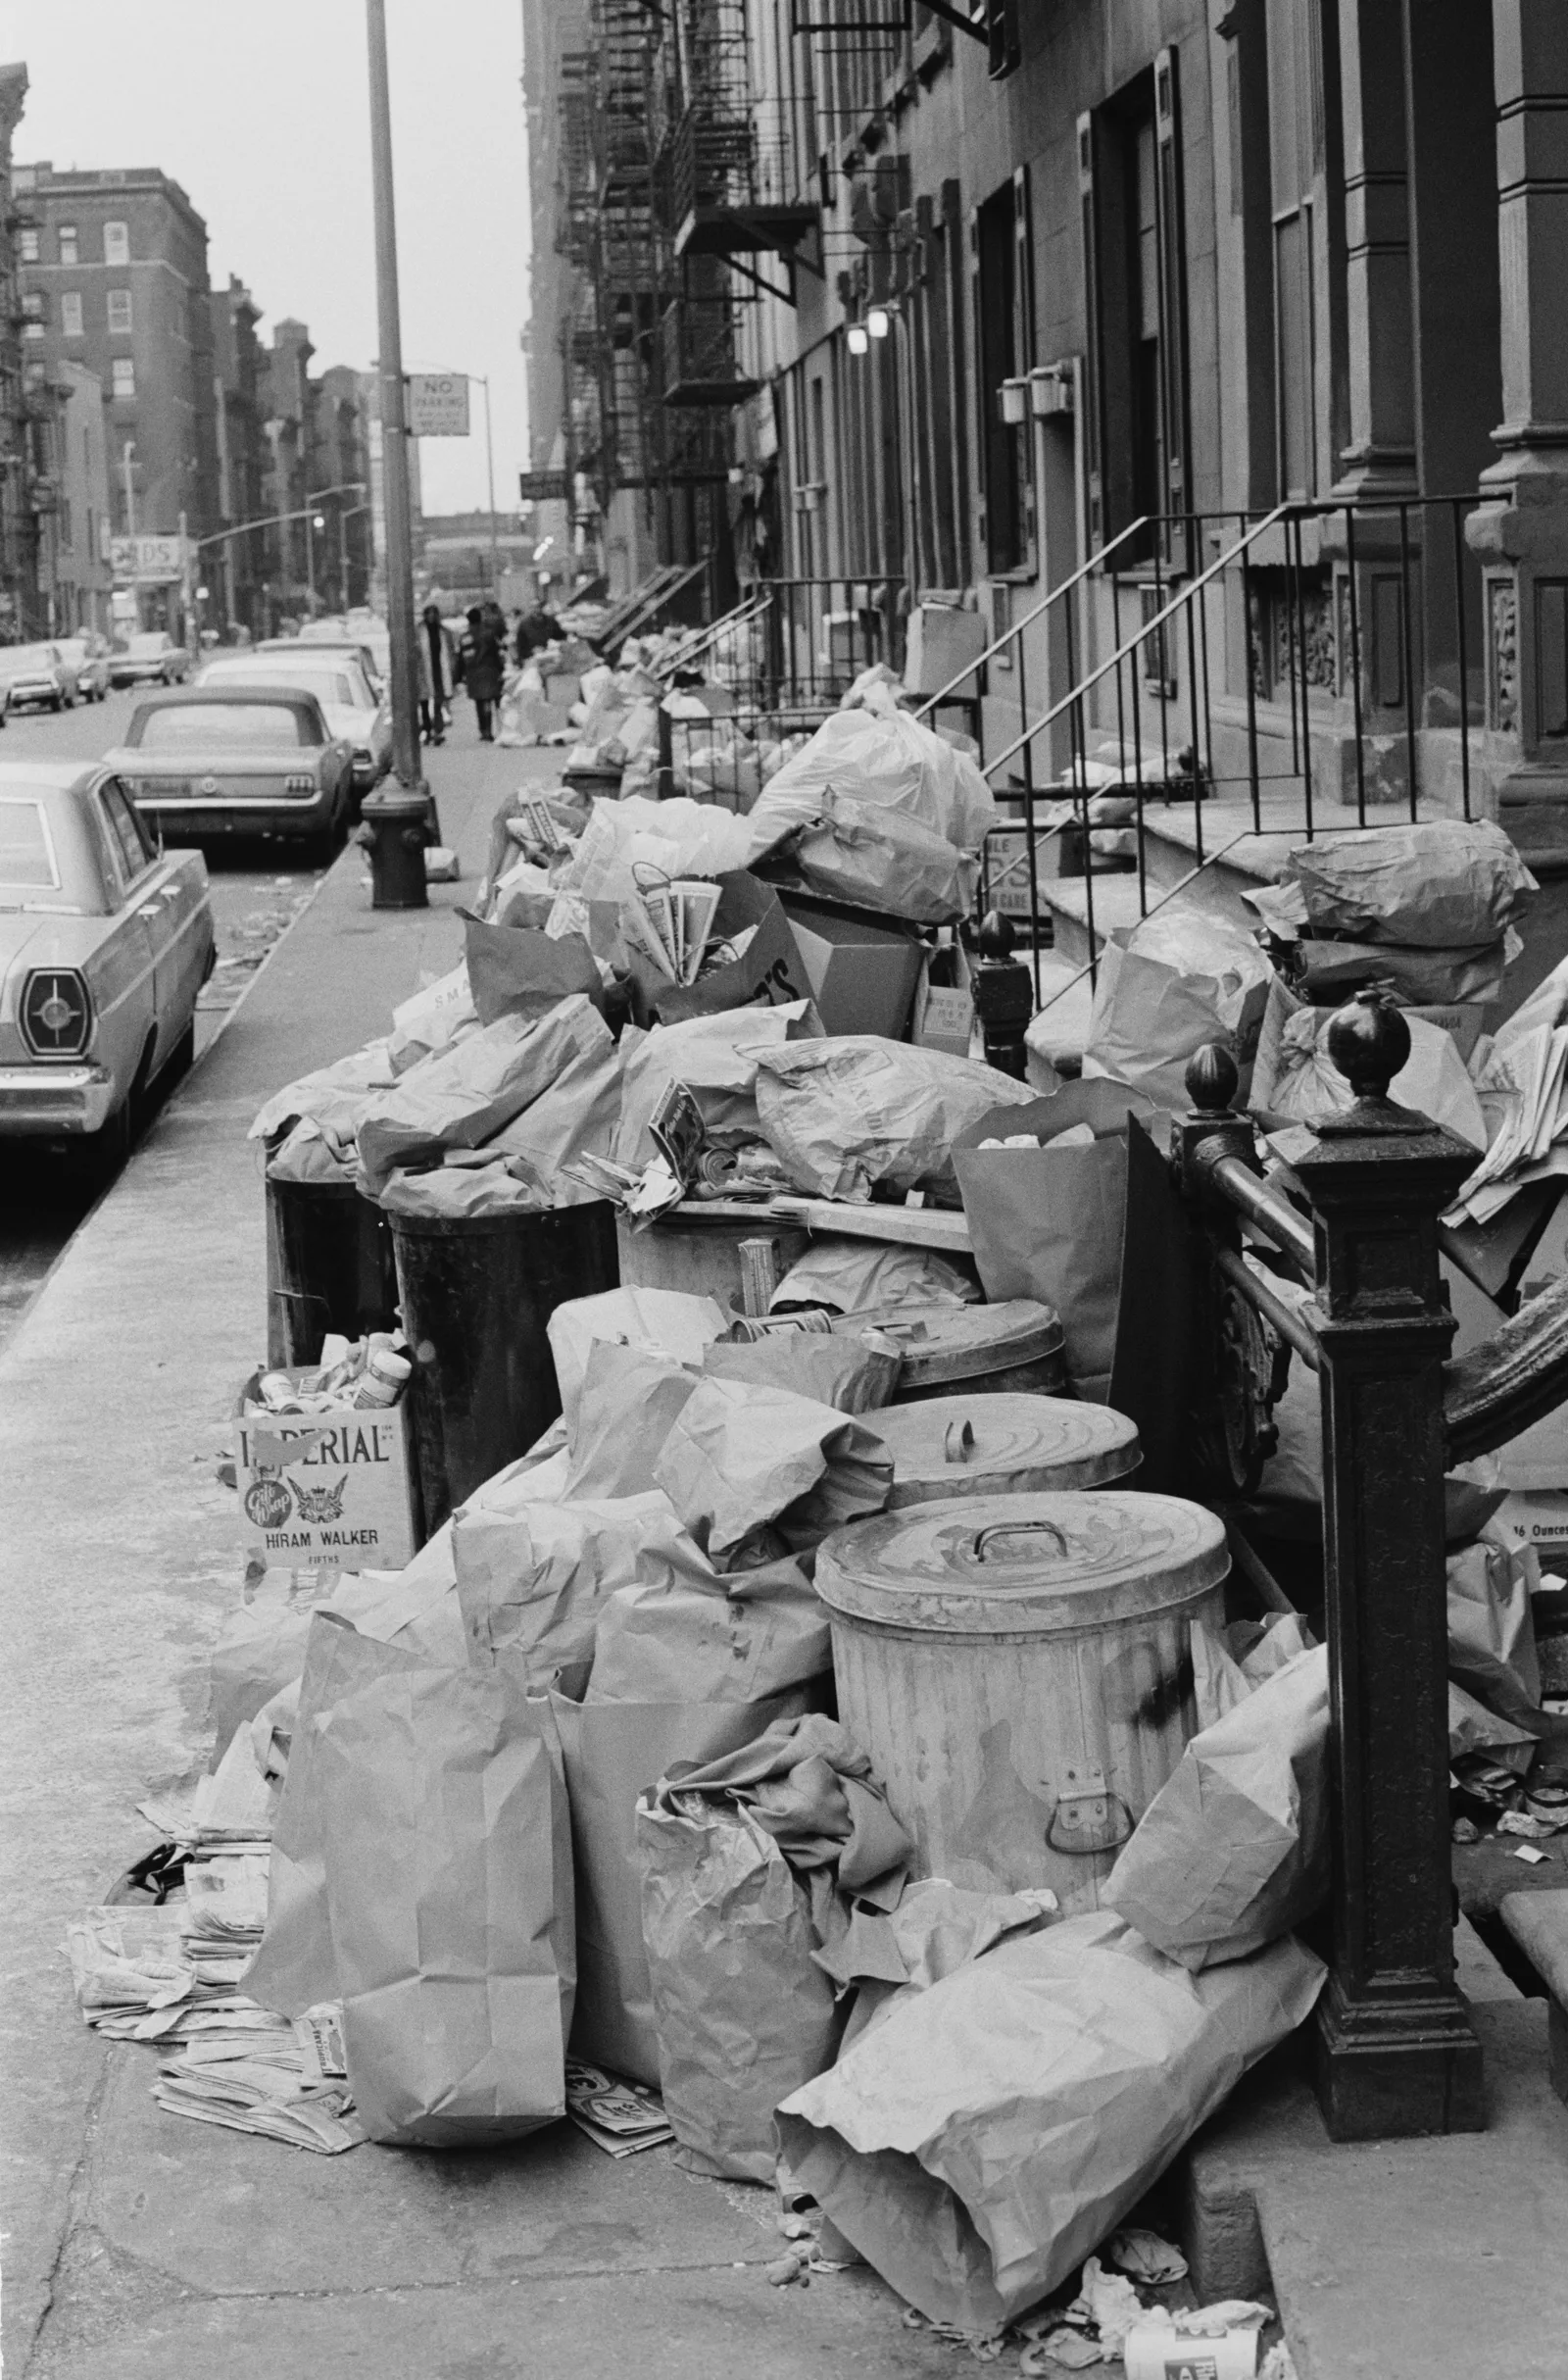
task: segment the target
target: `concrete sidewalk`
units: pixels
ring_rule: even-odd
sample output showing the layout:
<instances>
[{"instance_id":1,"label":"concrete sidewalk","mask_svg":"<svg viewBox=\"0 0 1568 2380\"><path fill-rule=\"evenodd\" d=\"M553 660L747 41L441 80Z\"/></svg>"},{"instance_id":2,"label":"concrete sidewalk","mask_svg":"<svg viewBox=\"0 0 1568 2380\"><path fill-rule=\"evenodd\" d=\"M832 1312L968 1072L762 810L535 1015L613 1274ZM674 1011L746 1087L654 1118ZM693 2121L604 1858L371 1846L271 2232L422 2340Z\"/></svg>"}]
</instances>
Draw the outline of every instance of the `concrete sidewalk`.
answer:
<instances>
[{"instance_id":1,"label":"concrete sidewalk","mask_svg":"<svg viewBox=\"0 0 1568 2380\"><path fill-rule=\"evenodd\" d=\"M0 1622L4 1631L4 2001L0 2052L4 2119L4 2312L7 2380L265 2379L298 2368L397 2380L503 2380L512 2373L596 2370L629 2351L640 2373L702 2380L748 2365L776 2380L856 2370L873 2379L950 2368L950 2350L903 2327L899 2304L866 2274L776 2294L759 2270L779 2247L768 2194L690 2180L662 2150L616 2164L565 2126L494 2156L440 2157L364 2149L332 2161L168 2115L152 2105L153 2052L102 2046L75 2014L61 1948L65 1925L153 1841L133 1806L208 1760L206 1652L240 1583L233 1496L215 1477L234 1389L265 1344L264 1210L259 1147L244 1136L265 1095L385 1028L393 1005L462 955L457 911L482 867L490 816L507 787L554 777L558 755L482 749L466 741L429 756L445 835L463 854L465 882L433 889L429 913L375 915L351 849L269 961L234 1018L65 1254L0 1364Z\"/></svg>"}]
</instances>

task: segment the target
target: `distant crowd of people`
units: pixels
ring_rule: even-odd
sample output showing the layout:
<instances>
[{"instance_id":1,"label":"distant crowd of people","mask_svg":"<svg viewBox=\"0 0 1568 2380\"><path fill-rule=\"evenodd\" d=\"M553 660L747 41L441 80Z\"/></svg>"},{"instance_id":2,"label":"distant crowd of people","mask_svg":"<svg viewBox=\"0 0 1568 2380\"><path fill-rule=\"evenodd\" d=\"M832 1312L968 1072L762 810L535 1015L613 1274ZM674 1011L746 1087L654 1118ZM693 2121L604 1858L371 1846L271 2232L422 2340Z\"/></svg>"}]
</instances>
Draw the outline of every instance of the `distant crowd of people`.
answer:
<instances>
[{"instance_id":1,"label":"distant crowd of people","mask_svg":"<svg viewBox=\"0 0 1568 2380\"><path fill-rule=\"evenodd\" d=\"M421 736L426 743L442 745L452 713L452 698L461 685L473 703L480 741L494 742L494 715L500 700L509 645L518 668L548 644L564 639L565 632L540 593L529 612L514 612L512 622L493 596L467 608L464 633L456 638L433 601L423 608L417 640L420 690L419 703Z\"/></svg>"}]
</instances>

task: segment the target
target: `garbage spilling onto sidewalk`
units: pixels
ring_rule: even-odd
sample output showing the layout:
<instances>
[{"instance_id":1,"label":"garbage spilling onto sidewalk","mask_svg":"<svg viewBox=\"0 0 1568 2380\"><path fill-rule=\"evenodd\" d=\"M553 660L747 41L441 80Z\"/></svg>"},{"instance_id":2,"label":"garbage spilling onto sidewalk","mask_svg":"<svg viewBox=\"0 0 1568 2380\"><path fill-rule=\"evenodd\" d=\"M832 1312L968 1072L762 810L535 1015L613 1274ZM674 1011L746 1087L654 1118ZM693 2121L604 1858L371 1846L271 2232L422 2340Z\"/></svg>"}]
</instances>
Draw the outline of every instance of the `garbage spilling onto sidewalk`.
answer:
<instances>
[{"instance_id":1,"label":"garbage spilling onto sidewalk","mask_svg":"<svg viewBox=\"0 0 1568 2380\"><path fill-rule=\"evenodd\" d=\"M1326 1971L1304 1940L1329 1891L1329 1655L1300 1614L1256 1609L1217 1513L1180 1493L1170 1383L1152 1353L1191 1247L1166 1160L1189 1059L1218 1041L1238 1064L1237 1133L1286 1188L1301 1133L1353 1104L1328 1036L1334 1008L1367 986L1405 1014L1412 1051L1392 1092L1469 1141L1477 1160L1451 1218L1470 1232L1468 1286L1511 1313L1525 1281L1568 1266L1553 1210L1568 1190L1568 965L1486 1033L1533 880L1496 830L1454 823L1317 840L1254 896L1261 923L1161 908L1105 952L1078 1079L1043 1091L990 1062L972 1011L926 1031L932 986L952 994L995 800L960 739L932 732L875 669L808 736L753 733L671 630L604 663L568 638L508 679L500 739L570 748L564 781L503 802L457 965L398 1007L381 1038L279 1091L259 1114L272 1246L268 1348L232 1413L247 1589L211 1657L218 1760L189 1802L150 1806L160 1905L94 1909L69 1934L80 2009L108 2037L155 2044L165 2110L312 2149L486 2147L569 2121L612 2158L666 2148L690 2171L780 2187L786 2249L765 2271L783 2289L865 2260L925 2323L1025 2370L1258 2371L1265 2306L1187 2303L1185 2258L1149 2221L1148 2193L1250 2067L1307 2020ZM1539 1760L1551 1730L1531 1616L1551 1579L1508 1518L1507 1453L1481 1477L1455 1477L1447 1578L1455 1815L1533 1845L1568 1828L1568 1795ZM1271 1389L1278 1443L1259 1489L1321 1518L1316 1405L1280 1339ZM1297 1310L1311 1295L1249 1236L1240 1264Z\"/></svg>"}]
</instances>

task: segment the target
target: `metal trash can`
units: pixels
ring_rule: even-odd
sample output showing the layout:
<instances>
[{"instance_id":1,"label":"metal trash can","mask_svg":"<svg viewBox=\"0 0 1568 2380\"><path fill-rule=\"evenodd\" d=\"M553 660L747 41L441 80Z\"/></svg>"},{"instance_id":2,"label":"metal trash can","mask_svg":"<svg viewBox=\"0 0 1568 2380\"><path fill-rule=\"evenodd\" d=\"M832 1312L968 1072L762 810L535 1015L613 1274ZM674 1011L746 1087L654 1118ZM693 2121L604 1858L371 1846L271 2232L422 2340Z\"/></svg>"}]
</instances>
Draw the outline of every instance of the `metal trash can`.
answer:
<instances>
[{"instance_id":1,"label":"metal trash can","mask_svg":"<svg viewBox=\"0 0 1568 2380\"><path fill-rule=\"evenodd\" d=\"M613 1209L606 1201L540 1213L523 1211L478 1216L390 1215L404 1330L414 1363L410 1412L426 1531L430 1535L481 1483L529 1449L563 1409L545 1325L559 1304L618 1286Z\"/></svg>"},{"instance_id":2,"label":"metal trash can","mask_svg":"<svg viewBox=\"0 0 1568 2380\"><path fill-rule=\"evenodd\" d=\"M295 1368L317 1364L324 1334L335 1330L352 1339L395 1326L398 1290L389 1216L349 1183L268 1180L266 1185L268 1280L267 1346L269 1366Z\"/></svg>"},{"instance_id":3,"label":"metal trash can","mask_svg":"<svg viewBox=\"0 0 1568 2380\"><path fill-rule=\"evenodd\" d=\"M1110 1407L1037 1394L971 1393L891 1404L876 1410L870 1423L893 1457L894 1474L889 1510L955 1498L1034 1492L1085 1490L1130 1477L1142 1460L1136 1424Z\"/></svg>"},{"instance_id":4,"label":"metal trash can","mask_svg":"<svg viewBox=\"0 0 1568 2380\"><path fill-rule=\"evenodd\" d=\"M951 1396L1025 1392L1068 1394L1063 1328L1054 1308L1027 1298L990 1304L948 1305L907 1303L892 1308L851 1312L833 1320L835 1334L854 1336L872 1328L892 1338L904 1354L896 1400L900 1404Z\"/></svg>"},{"instance_id":5,"label":"metal trash can","mask_svg":"<svg viewBox=\"0 0 1568 2380\"><path fill-rule=\"evenodd\" d=\"M1191 1622L1220 1627L1230 1560L1224 1524L1200 1506L1111 1484L1087 1492L1003 1495L934 1502L884 1513L831 1535L819 1549L814 1585L830 1612L839 1716L883 1782L893 1810L916 1844L915 1873L985 1891L1050 1887L1068 1914L1095 1908L1117 1852L1177 1763L1196 1724Z\"/></svg>"}]
</instances>

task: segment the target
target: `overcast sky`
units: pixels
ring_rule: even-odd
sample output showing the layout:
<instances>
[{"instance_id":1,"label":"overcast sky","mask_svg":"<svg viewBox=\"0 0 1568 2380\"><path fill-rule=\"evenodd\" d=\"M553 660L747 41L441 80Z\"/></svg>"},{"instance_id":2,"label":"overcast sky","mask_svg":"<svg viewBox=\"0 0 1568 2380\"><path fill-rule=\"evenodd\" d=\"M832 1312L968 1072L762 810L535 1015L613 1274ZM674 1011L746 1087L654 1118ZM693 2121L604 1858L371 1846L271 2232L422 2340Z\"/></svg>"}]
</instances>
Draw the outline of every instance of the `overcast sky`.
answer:
<instances>
[{"instance_id":1,"label":"overcast sky","mask_svg":"<svg viewBox=\"0 0 1568 2380\"><path fill-rule=\"evenodd\" d=\"M179 181L209 225L209 269L216 287L237 273L263 310L262 338L285 315L306 321L317 351L312 369L370 363L376 347L364 0L0 0L0 58L25 62L31 83L14 148L19 163L48 158L57 169L156 166ZM518 343L527 302L528 221L519 0L387 0L405 366L488 373L492 382L497 508L515 507L517 471L527 467L524 367ZM425 511L482 508L487 500L481 390L473 389L470 438L421 441Z\"/></svg>"}]
</instances>

